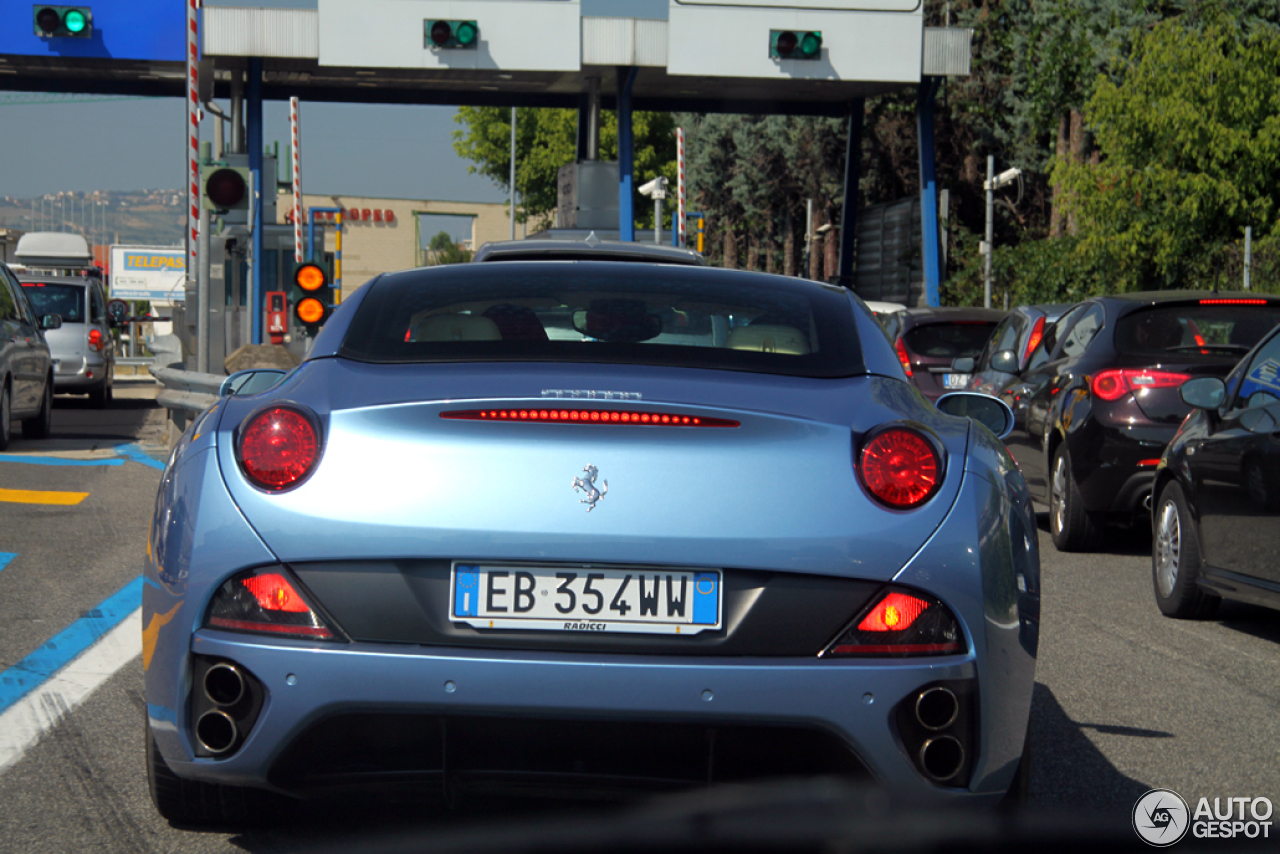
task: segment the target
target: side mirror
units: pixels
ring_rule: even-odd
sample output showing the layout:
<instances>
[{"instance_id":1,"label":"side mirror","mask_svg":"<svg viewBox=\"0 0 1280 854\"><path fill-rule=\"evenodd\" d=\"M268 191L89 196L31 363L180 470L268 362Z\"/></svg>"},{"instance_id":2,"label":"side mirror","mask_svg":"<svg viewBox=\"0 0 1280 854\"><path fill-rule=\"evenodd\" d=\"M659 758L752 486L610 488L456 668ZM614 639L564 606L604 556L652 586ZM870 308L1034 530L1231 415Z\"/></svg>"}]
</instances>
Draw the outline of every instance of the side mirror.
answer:
<instances>
[{"instance_id":1,"label":"side mirror","mask_svg":"<svg viewBox=\"0 0 1280 854\"><path fill-rule=\"evenodd\" d=\"M1001 440L1010 434L1014 426L1014 415L1010 407L999 398L973 392L957 392L944 395L937 400L936 407L945 414L969 418L985 426Z\"/></svg>"},{"instance_id":2,"label":"side mirror","mask_svg":"<svg viewBox=\"0 0 1280 854\"><path fill-rule=\"evenodd\" d=\"M971 357L958 357L952 361L951 370L958 373L972 373L975 366L975 359Z\"/></svg>"},{"instance_id":3,"label":"side mirror","mask_svg":"<svg viewBox=\"0 0 1280 854\"><path fill-rule=\"evenodd\" d=\"M61 328L62 324L62 317L58 314L50 314L42 317L40 321L40 328L43 330L49 330Z\"/></svg>"},{"instance_id":4,"label":"side mirror","mask_svg":"<svg viewBox=\"0 0 1280 854\"><path fill-rule=\"evenodd\" d=\"M1014 350L1002 350L995 353L991 360L991 368L996 371L1013 374L1018 372L1019 368L1018 359Z\"/></svg>"},{"instance_id":5,"label":"side mirror","mask_svg":"<svg viewBox=\"0 0 1280 854\"><path fill-rule=\"evenodd\" d=\"M285 371L277 369L249 369L234 373L223 380L219 388L219 397L226 396L257 394L273 387L286 375Z\"/></svg>"},{"instance_id":6,"label":"side mirror","mask_svg":"<svg viewBox=\"0 0 1280 854\"><path fill-rule=\"evenodd\" d=\"M1179 389L1179 394L1184 403L1194 408L1208 410L1215 410L1221 407L1225 401L1226 395L1226 387L1224 381L1216 377L1200 377L1185 382Z\"/></svg>"}]
</instances>

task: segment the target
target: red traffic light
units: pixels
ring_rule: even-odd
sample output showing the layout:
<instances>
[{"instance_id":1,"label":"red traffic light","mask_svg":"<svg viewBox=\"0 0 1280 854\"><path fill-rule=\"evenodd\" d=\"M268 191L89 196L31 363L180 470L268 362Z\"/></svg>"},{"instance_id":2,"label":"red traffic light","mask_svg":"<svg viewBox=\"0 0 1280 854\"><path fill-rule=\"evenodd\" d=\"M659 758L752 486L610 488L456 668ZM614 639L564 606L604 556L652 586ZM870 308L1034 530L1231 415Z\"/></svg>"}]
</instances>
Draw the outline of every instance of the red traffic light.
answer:
<instances>
[{"instance_id":1,"label":"red traffic light","mask_svg":"<svg viewBox=\"0 0 1280 854\"><path fill-rule=\"evenodd\" d=\"M212 172L206 180L205 189L205 195L216 205L221 208L232 208L238 205L245 198L247 189L243 176L233 168L219 168Z\"/></svg>"}]
</instances>

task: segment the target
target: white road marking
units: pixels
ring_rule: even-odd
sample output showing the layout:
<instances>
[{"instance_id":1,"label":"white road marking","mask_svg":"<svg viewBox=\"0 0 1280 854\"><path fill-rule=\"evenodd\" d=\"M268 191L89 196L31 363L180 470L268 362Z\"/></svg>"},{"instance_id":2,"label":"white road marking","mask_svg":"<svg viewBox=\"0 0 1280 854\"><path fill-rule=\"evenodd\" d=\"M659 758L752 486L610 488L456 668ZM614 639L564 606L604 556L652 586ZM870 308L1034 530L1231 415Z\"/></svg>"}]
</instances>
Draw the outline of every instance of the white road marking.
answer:
<instances>
[{"instance_id":1,"label":"white road marking","mask_svg":"<svg viewBox=\"0 0 1280 854\"><path fill-rule=\"evenodd\" d=\"M79 705L98 687L141 653L141 609L137 608L81 654L0 715L0 775L14 764L67 714Z\"/></svg>"}]
</instances>

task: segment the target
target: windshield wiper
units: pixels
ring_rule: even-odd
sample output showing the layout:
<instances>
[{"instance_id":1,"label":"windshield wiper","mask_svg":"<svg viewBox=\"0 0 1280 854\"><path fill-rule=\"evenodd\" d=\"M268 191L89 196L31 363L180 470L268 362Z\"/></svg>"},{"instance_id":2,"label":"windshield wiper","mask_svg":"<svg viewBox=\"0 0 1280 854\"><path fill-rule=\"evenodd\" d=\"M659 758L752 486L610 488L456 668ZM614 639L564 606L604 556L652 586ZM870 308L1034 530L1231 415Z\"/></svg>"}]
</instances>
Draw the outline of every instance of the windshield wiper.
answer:
<instances>
[{"instance_id":1,"label":"windshield wiper","mask_svg":"<svg viewBox=\"0 0 1280 854\"><path fill-rule=\"evenodd\" d=\"M1251 347L1236 344L1222 343L1205 343L1203 344L1194 344L1180 345L1164 348L1168 351L1199 350L1228 350L1226 351L1245 353L1252 349Z\"/></svg>"}]
</instances>

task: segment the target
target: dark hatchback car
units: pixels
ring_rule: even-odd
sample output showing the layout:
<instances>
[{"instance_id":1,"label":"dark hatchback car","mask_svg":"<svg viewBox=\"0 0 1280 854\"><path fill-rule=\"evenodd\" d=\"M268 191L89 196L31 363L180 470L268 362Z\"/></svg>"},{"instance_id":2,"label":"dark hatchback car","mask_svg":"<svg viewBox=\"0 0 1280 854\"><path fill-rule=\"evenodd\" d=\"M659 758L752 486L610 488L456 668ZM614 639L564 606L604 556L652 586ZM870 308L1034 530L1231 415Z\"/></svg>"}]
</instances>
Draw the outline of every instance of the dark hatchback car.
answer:
<instances>
[{"instance_id":1,"label":"dark hatchback car","mask_svg":"<svg viewBox=\"0 0 1280 854\"><path fill-rule=\"evenodd\" d=\"M970 364L960 360L952 365L957 372L972 372L969 390L997 396L1027 367L1033 353L1043 339L1045 332L1071 308L1071 303L1016 307L996 326L980 355Z\"/></svg>"},{"instance_id":2,"label":"dark hatchback car","mask_svg":"<svg viewBox=\"0 0 1280 854\"><path fill-rule=\"evenodd\" d=\"M1098 297L1076 306L1048 331L1023 374L1006 389L1026 402L1025 413L1005 442L1021 468L1034 498L1050 507L1050 529L1055 545L1064 552L1090 550L1105 524L1131 525L1148 512L1155 469L1165 448L1191 409L1179 396L1179 386L1196 377L1225 377L1242 357L1280 320L1280 297L1242 293L1169 290Z\"/></svg>"},{"instance_id":3,"label":"dark hatchback car","mask_svg":"<svg viewBox=\"0 0 1280 854\"><path fill-rule=\"evenodd\" d=\"M1006 315L1005 311L977 308L912 308L894 315L899 321L894 347L907 377L932 402L948 392L968 389L971 377L969 373L955 370L952 366L956 358L976 358L980 354L997 325Z\"/></svg>"},{"instance_id":4,"label":"dark hatchback car","mask_svg":"<svg viewBox=\"0 0 1280 854\"><path fill-rule=\"evenodd\" d=\"M1156 473L1153 521L1153 580L1157 604L1165 615L1185 618L1210 616L1224 596L1280 610L1280 432L1280 329L1276 329L1235 368L1225 382L1209 377L1189 381L1180 389L1182 400L1195 408L1172 440Z\"/></svg>"}]
</instances>

